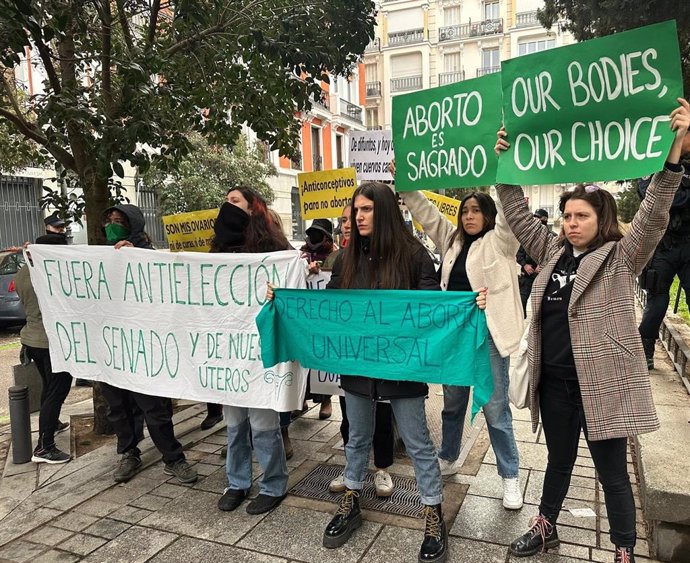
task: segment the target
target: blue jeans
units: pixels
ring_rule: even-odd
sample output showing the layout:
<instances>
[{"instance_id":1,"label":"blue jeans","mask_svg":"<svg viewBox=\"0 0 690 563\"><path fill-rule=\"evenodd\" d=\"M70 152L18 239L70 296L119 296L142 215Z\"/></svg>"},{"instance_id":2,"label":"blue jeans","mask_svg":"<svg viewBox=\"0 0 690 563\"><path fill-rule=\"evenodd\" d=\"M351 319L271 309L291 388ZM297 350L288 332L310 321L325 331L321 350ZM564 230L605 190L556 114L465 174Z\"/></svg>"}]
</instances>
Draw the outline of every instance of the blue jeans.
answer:
<instances>
[{"instance_id":1,"label":"blue jeans","mask_svg":"<svg viewBox=\"0 0 690 563\"><path fill-rule=\"evenodd\" d=\"M247 490L252 487L252 455L250 437L251 431L253 444L257 459L264 473L260 485L260 494L276 497L285 495L287 491L288 471L279 423L279 414L274 410L228 406L224 406L224 415L227 422L228 450L226 462L226 472L230 489Z\"/></svg>"},{"instance_id":2,"label":"blue jeans","mask_svg":"<svg viewBox=\"0 0 690 563\"><path fill-rule=\"evenodd\" d=\"M519 457L512 424L512 413L510 409L508 393L509 379L509 357L501 357L491 338L489 338L490 360L493 377L494 389L489 402L483 408L491 443L497 460L497 467L499 475L504 478L518 478ZM452 386L444 385L444 408L442 412L442 443L438 457L449 462L455 461L459 455L470 391L469 387Z\"/></svg>"},{"instance_id":3,"label":"blue jeans","mask_svg":"<svg viewBox=\"0 0 690 563\"><path fill-rule=\"evenodd\" d=\"M442 479L436 453L427 428L424 397L391 399L390 403L401 436L405 444L407 452L413 462L417 484L422 503L426 505L437 505L442 503ZM362 490L374 434L376 401L345 392L349 425L349 439L345 447L346 457L346 465L344 475L344 483L350 490Z\"/></svg>"}]
</instances>

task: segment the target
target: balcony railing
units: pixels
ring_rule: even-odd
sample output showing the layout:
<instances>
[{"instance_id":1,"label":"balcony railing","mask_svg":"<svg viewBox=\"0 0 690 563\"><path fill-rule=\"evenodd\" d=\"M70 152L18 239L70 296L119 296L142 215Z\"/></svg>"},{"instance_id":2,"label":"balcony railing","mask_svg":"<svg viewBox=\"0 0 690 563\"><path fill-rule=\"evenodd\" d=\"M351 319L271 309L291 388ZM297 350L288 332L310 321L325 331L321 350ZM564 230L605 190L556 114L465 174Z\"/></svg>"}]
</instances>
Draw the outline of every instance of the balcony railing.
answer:
<instances>
[{"instance_id":1,"label":"balcony railing","mask_svg":"<svg viewBox=\"0 0 690 563\"><path fill-rule=\"evenodd\" d=\"M439 42L447 41L498 34L503 33L503 19L491 19L478 22L473 22L451 26L443 27L439 29Z\"/></svg>"},{"instance_id":2,"label":"balcony railing","mask_svg":"<svg viewBox=\"0 0 690 563\"><path fill-rule=\"evenodd\" d=\"M367 130L382 130L382 126L380 125L367 125Z\"/></svg>"},{"instance_id":3,"label":"balcony railing","mask_svg":"<svg viewBox=\"0 0 690 563\"><path fill-rule=\"evenodd\" d=\"M459 82L465 79L465 71L457 71L454 72L439 73L438 77L439 81L439 85L445 85L453 83Z\"/></svg>"},{"instance_id":4,"label":"balcony railing","mask_svg":"<svg viewBox=\"0 0 690 563\"><path fill-rule=\"evenodd\" d=\"M391 92L397 92L404 91L421 89L423 76L421 74L416 76L412 76L400 78L395 78L391 79Z\"/></svg>"},{"instance_id":5,"label":"balcony railing","mask_svg":"<svg viewBox=\"0 0 690 563\"><path fill-rule=\"evenodd\" d=\"M345 115L354 120L360 123L363 123L362 114L362 108L359 106L353 104L346 100L340 99L340 106L341 114Z\"/></svg>"},{"instance_id":6,"label":"balcony railing","mask_svg":"<svg viewBox=\"0 0 690 563\"><path fill-rule=\"evenodd\" d=\"M391 33L388 34L388 45L392 46L416 43L424 41L424 29L421 28Z\"/></svg>"},{"instance_id":7,"label":"balcony railing","mask_svg":"<svg viewBox=\"0 0 690 563\"><path fill-rule=\"evenodd\" d=\"M366 98L373 97L381 97L381 81L376 81L374 82L367 82L365 86L366 90Z\"/></svg>"},{"instance_id":8,"label":"balcony railing","mask_svg":"<svg viewBox=\"0 0 690 563\"><path fill-rule=\"evenodd\" d=\"M329 100L329 95L325 93L323 93L323 95L319 98L313 100L313 105L324 110L329 110L330 103Z\"/></svg>"},{"instance_id":9,"label":"balcony railing","mask_svg":"<svg viewBox=\"0 0 690 563\"><path fill-rule=\"evenodd\" d=\"M499 64L499 66L486 67L477 69L476 73L477 77L485 76L486 75L500 71L501 68Z\"/></svg>"},{"instance_id":10,"label":"balcony railing","mask_svg":"<svg viewBox=\"0 0 690 563\"><path fill-rule=\"evenodd\" d=\"M540 25L537 16L537 10L533 11L519 12L516 15L515 27L519 28L522 27L527 27L536 25Z\"/></svg>"},{"instance_id":11,"label":"balcony railing","mask_svg":"<svg viewBox=\"0 0 690 563\"><path fill-rule=\"evenodd\" d=\"M381 46L380 43L380 38L376 38L369 42L365 49L365 53L371 52L375 52L380 51Z\"/></svg>"}]
</instances>

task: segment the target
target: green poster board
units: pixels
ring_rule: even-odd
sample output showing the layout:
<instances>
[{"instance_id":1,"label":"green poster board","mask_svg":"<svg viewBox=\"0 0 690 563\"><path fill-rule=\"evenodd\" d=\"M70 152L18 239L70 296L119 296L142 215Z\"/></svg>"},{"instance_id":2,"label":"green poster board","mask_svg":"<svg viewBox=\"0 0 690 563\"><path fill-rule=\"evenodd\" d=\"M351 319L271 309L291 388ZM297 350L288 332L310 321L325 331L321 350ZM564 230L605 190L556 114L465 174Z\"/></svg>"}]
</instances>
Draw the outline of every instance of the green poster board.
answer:
<instances>
[{"instance_id":1,"label":"green poster board","mask_svg":"<svg viewBox=\"0 0 690 563\"><path fill-rule=\"evenodd\" d=\"M496 182L512 184L540 184L613 180L639 177L661 170L675 134L670 129L668 116L678 105L676 99L682 96L679 48L675 21L669 21L569 46L511 59L502 64L503 109L505 126L511 147L499 160Z\"/></svg>"},{"instance_id":2,"label":"green poster board","mask_svg":"<svg viewBox=\"0 0 690 563\"><path fill-rule=\"evenodd\" d=\"M393 97L392 120L396 166L395 186L397 191L406 191L484 186L493 184L495 180L497 160L493 148L501 121L501 82L499 73L440 87Z\"/></svg>"}]
</instances>

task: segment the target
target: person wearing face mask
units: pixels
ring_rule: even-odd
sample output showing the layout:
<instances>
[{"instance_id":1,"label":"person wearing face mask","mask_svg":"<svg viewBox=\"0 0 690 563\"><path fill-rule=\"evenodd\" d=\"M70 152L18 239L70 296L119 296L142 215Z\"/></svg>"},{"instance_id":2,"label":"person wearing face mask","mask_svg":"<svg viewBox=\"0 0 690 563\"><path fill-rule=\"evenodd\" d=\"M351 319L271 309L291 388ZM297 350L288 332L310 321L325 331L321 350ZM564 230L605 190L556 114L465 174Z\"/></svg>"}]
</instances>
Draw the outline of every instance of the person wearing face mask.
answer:
<instances>
[{"instance_id":1,"label":"person wearing face mask","mask_svg":"<svg viewBox=\"0 0 690 563\"><path fill-rule=\"evenodd\" d=\"M508 395L510 355L518 349L523 332L523 315L519 293L515 257L519 246L500 209L489 195L481 192L469 192L461 201L457 228L419 191L399 193L415 220L420 223L441 254L441 290L446 291L480 291L487 288L486 313L494 388L490 401L483 408L492 447L496 457L498 474L502 479L504 508L517 511L524 504L519 479L519 454L515 438ZM442 442L438 455L442 474L449 475L456 473L470 391L469 387L443 385L444 407L442 414ZM390 173L395 174L394 162Z\"/></svg>"},{"instance_id":2,"label":"person wearing face mask","mask_svg":"<svg viewBox=\"0 0 690 563\"><path fill-rule=\"evenodd\" d=\"M560 234L550 232L528 210L521 187L497 184L496 188L511 229L529 254L543 267L533 285L531 300L533 315L528 337L530 405L533 433L540 421L549 454L538 512L527 531L511 543L510 552L519 558L559 546L556 523L570 484L581 434L585 437L604 496L615 563L633 563L636 539L636 509L627 466L628 438L659 429L642 340L637 329L633 281L651 257L669 222L669 211L684 172L680 160L690 124L690 103L678 98L679 106L670 115L670 129L676 132L663 169L655 174L625 236L618 227L616 201L610 193L594 184L580 185L560 197L563 226ZM508 133L501 128L495 148L500 159L509 147Z\"/></svg>"},{"instance_id":3,"label":"person wearing face mask","mask_svg":"<svg viewBox=\"0 0 690 563\"><path fill-rule=\"evenodd\" d=\"M164 472L175 477L182 483L191 483L197 481L197 473L186 460L181 444L175 437L172 419L173 411L171 398L151 396L117 387L101 382L101 390L109 406L108 418L117 434L117 451L122 457L115 471L114 480L119 483L129 481L136 473L142 464L140 451L137 445L143 438L143 426L144 420L154 444L161 453L165 463ZM137 205L123 204L108 208L103 215L103 230L107 240L117 250L128 247L150 249L154 248L149 237L144 230L146 220Z\"/></svg>"},{"instance_id":4,"label":"person wearing face mask","mask_svg":"<svg viewBox=\"0 0 690 563\"><path fill-rule=\"evenodd\" d=\"M522 304L525 318L526 318L526 309L532 287L533 282L540 270L540 266L532 258L528 256L524 248L521 245L516 256L516 260L520 267L519 285ZM537 209L534 214L534 218L538 218L548 229L548 212L544 209Z\"/></svg>"}]
</instances>

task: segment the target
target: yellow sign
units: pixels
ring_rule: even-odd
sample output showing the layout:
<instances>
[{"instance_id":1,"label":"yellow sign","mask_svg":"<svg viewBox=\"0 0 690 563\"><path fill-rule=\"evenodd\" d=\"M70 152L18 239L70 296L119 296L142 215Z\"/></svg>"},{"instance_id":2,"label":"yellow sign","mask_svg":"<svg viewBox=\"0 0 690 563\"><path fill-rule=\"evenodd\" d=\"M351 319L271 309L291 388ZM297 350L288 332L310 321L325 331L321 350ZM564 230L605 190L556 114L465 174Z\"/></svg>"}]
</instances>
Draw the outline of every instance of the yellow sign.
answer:
<instances>
[{"instance_id":1,"label":"yellow sign","mask_svg":"<svg viewBox=\"0 0 690 563\"><path fill-rule=\"evenodd\" d=\"M298 174L298 179L302 220L339 217L344 207L350 205L353 192L356 188L356 173L354 168L339 169Z\"/></svg>"},{"instance_id":2,"label":"yellow sign","mask_svg":"<svg viewBox=\"0 0 690 563\"><path fill-rule=\"evenodd\" d=\"M218 208L207 210L183 213L172 215L162 216L170 251L175 252L182 251L209 252L214 233L214 224L219 212Z\"/></svg>"},{"instance_id":3,"label":"yellow sign","mask_svg":"<svg viewBox=\"0 0 690 563\"><path fill-rule=\"evenodd\" d=\"M459 200L427 191L420 192L426 196L448 219L453 224L457 226L460 205L461 203ZM413 224L416 230L423 231L422 226L417 222L413 220Z\"/></svg>"}]
</instances>

